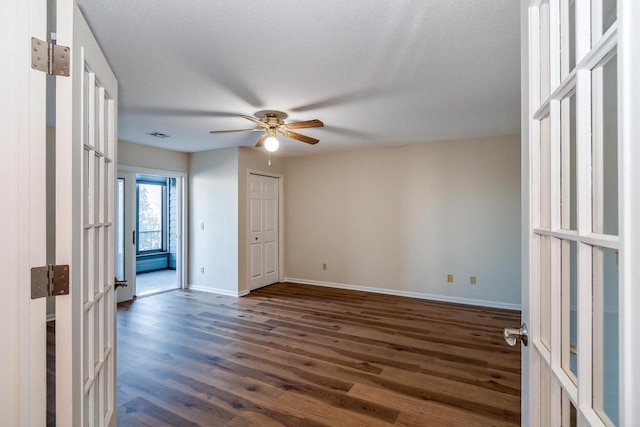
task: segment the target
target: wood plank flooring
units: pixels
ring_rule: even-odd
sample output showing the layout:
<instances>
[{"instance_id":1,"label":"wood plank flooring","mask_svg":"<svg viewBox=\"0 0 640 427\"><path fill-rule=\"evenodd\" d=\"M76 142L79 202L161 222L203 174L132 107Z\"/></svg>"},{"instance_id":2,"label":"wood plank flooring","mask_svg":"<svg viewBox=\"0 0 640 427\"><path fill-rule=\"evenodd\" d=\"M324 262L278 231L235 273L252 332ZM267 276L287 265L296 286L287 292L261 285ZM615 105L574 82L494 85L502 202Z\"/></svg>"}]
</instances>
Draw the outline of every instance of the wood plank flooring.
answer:
<instances>
[{"instance_id":1,"label":"wood plank flooring","mask_svg":"<svg viewBox=\"0 0 640 427\"><path fill-rule=\"evenodd\" d=\"M284 283L266 287L240 299L200 292L176 291L140 299L118 306L118 426L511 426L520 424L520 350L506 346L501 334L502 328L520 324L520 312L443 303L384 295Z\"/></svg>"}]
</instances>

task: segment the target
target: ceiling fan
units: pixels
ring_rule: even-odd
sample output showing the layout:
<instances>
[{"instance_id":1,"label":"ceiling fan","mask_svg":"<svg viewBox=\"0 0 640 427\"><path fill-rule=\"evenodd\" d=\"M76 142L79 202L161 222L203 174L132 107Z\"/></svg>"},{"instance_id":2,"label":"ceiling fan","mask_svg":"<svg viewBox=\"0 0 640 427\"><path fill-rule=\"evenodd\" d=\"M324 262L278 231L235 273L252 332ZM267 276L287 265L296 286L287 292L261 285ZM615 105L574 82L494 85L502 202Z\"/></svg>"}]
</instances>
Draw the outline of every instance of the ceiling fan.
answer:
<instances>
[{"instance_id":1,"label":"ceiling fan","mask_svg":"<svg viewBox=\"0 0 640 427\"><path fill-rule=\"evenodd\" d=\"M268 110L256 113L257 117L241 115L244 118L258 125L258 128L234 130L210 131L211 134L226 133L251 132L264 132L257 141L256 147L263 147L270 152L276 151L279 147L279 143L275 136L279 133L286 137L294 139L310 144L317 144L320 140L292 131L292 129L298 129L320 127L324 126L323 122L317 119L291 123L284 122L288 114L278 111Z\"/></svg>"}]
</instances>

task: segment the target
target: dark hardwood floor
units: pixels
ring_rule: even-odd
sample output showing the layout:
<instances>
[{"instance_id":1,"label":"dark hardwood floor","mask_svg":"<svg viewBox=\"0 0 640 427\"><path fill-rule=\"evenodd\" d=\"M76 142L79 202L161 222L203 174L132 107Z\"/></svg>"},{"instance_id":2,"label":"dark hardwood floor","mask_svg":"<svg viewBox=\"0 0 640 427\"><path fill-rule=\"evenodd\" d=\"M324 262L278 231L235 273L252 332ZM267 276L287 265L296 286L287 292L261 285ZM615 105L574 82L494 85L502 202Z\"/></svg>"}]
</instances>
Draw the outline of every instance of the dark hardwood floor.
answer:
<instances>
[{"instance_id":1,"label":"dark hardwood floor","mask_svg":"<svg viewBox=\"0 0 640 427\"><path fill-rule=\"evenodd\" d=\"M118 309L118 426L505 426L520 425L520 347L509 348L502 338L501 328L521 323L519 312L443 303L383 295L285 283L266 287L240 299L199 292L178 291L161 294L120 305Z\"/></svg>"}]
</instances>

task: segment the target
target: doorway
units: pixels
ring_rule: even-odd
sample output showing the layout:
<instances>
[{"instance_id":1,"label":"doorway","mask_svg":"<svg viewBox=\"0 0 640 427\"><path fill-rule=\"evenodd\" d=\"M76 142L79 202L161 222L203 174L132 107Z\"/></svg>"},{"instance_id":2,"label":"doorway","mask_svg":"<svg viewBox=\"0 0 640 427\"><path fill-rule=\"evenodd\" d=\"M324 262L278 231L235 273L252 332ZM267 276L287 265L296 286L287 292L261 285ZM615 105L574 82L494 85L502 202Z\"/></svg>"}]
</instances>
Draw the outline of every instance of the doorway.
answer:
<instances>
[{"instance_id":1,"label":"doorway","mask_svg":"<svg viewBox=\"0 0 640 427\"><path fill-rule=\"evenodd\" d=\"M117 188L116 271L117 280L126 280L130 286L119 290L118 302L182 288L184 283L184 220L185 215L184 190L185 180L183 175L166 171L154 171L131 168L119 169Z\"/></svg>"}]
</instances>

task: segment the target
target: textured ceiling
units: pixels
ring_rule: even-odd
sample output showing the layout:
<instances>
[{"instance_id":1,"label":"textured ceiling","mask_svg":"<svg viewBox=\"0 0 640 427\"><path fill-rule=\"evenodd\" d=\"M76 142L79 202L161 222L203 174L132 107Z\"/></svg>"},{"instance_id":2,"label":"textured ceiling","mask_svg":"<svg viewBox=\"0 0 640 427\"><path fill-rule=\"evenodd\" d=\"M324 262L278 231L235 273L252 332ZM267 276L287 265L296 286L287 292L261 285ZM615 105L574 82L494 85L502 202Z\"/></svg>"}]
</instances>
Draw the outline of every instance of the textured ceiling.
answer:
<instances>
[{"instance_id":1,"label":"textured ceiling","mask_svg":"<svg viewBox=\"0 0 640 427\"><path fill-rule=\"evenodd\" d=\"M240 145L253 146L259 133L211 135L208 130L253 128L252 123L236 115L252 115L259 110L274 109L287 112L290 121L321 119L327 127L300 131L321 141L316 147L282 137L280 155L289 156L344 150L513 133L519 131L520 57L519 2L512 0L443 1L439 0L283 0L273 1L227 0L205 1L145 0L77 0L105 53L120 83L119 139L188 152ZM153 130L171 135L160 140L145 134Z\"/></svg>"}]
</instances>

